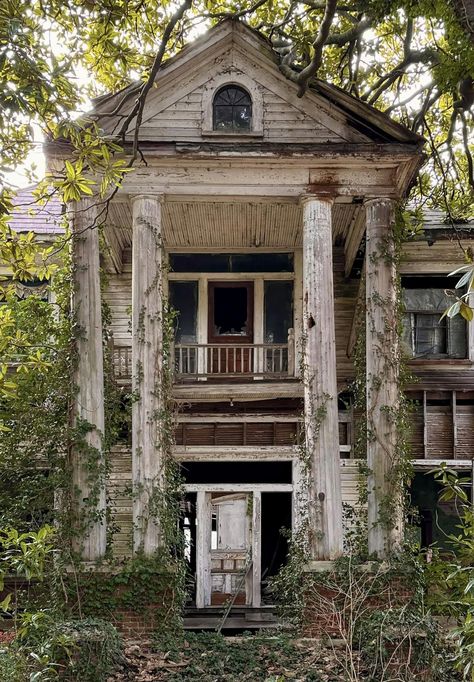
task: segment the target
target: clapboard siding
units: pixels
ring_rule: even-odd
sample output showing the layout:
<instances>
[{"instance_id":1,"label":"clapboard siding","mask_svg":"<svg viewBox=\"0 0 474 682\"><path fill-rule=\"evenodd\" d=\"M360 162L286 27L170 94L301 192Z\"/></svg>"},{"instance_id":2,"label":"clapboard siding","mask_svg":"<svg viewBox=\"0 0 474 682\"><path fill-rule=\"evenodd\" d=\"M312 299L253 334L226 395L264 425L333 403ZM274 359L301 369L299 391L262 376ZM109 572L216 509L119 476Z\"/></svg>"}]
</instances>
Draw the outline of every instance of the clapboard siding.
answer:
<instances>
[{"instance_id":1,"label":"clapboard siding","mask_svg":"<svg viewBox=\"0 0 474 682\"><path fill-rule=\"evenodd\" d=\"M146 140L200 141L201 137L202 117L202 96L204 87L200 86L168 106L163 110L155 114L140 127L140 138Z\"/></svg>"},{"instance_id":2,"label":"clapboard siding","mask_svg":"<svg viewBox=\"0 0 474 682\"><path fill-rule=\"evenodd\" d=\"M110 462L110 470L107 485L107 494L109 501L112 526L112 545L113 553L116 558L127 557L131 555L132 537L131 456L131 449L125 446L116 446L111 449ZM343 503L352 507L359 507L359 489L363 483L362 476L359 470L359 463L355 460L344 460L341 464L341 477L342 499Z\"/></svg>"},{"instance_id":3,"label":"clapboard siding","mask_svg":"<svg viewBox=\"0 0 474 682\"><path fill-rule=\"evenodd\" d=\"M424 425L423 406L418 404L412 407L409 418L410 424L410 428L409 443L411 456L416 459L422 459L424 456Z\"/></svg>"},{"instance_id":4,"label":"clapboard siding","mask_svg":"<svg viewBox=\"0 0 474 682\"><path fill-rule=\"evenodd\" d=\"M119 557L131 556L132 551L132 508L131 485L132 481L131 464L131 451L128 447L115 446L110 452L110 467L107 485L107 494L111 516L112 540L112 547L114 556Z\"/></svg>"},{"instance_id":5,"label":"clapboard siding","mask_svg":"<svg viewBox=\"0 0 474 682\"><path fill-rule=\"evenodd\" d=\"M354 507L360 505L360 488L364 483L360 469L359 462L356 460L344 460L341 464L341 491L343 504L346 504Z\"/></svg>"},{"instance_id":6,"label":"clapboard siding","mask_svg":"<svg viewBox=\"0 0 474 682\"><path fill-rule=\"evenodd\" d=\"M333 251L334 271L335 320L336 350L336 357L338 386L340 390L354 378L354 368L353 359L348 357L348 349L358 293L359 279L346 279L344 273L345 262L343 247L334 247Z\"/></svg>"},{"instance_id":7,"label":"clapboard siding","mask_svg":"<svg viewBox=\"0 0 474 682\"><path fill-rule=\"evenodd\" d=\"M474 458L474 405L459 405L458 403L456 410L456 420L457 430L456 439L456 459L470 459Z\"/></svg>"},{"instance_id":8,"label":"clapboard siding","mask_svg":"<svg viewBox=\"0 0 474 682\"><path fill-rule=\"evenodd\" d=\"M109 275L108 281L108 285L104 293L104 299L109 308L110 314L110 330L113 336L114 345L118 346L123 345L127 346L131 345L131 332L130 328L131 306L131 264L126 262L123 264L123 273L116 275Z\"/></svg>"},{"instance_id":9,"label":"clapboard siding","mask_svg":"<svg viewBox=\"0 0 474 682\"><path fill-rule=\"evenodd\" d=\"M425 241L414 241L403 244L401 262L399 270L403 274L447 274L453 270L458 268L463 262L463 254L457 240L440 239L430 245ZM464 239L462 241L463 249L474 249L474 240ZM456 282L456 278L453 278L453 282Z\"/></svg>"},{"instance_id":10,"label":"clapboard siding","mask_svg":"<svg viewBox=\"0 0 474 682\"><path fill-rule=\"evenodd\" d=\"M426 455L426 459L453 459L453 453L454 432L451 406L428 406L426 412L426 428L427 432Z\"/></svg>"},{"instance_id":11,"label":"clapboard siding","mask_svg":"<svg viewBox=\"0 0 474 682\"><path fill-rule=\"evenodd\" d=\"M263 123L264 139L270 142L327 142L341 139L335 134L302 111L293 106L273 92L265 89L263 93Z\"/></svg>"},{"instance_id":12,"label":"clapboard siding","mask_svg":"<svg viewBox=\"0 0 474 682\"><path fill-rule=\"evenodd\" d=\"M262 85L258 84L263 96L263 140L270 142L287 142L291 143L306 142L320 143L340 141L340 136L330 130L308 114L294 106L278 95ZM140 129L140 139L147 140L163 140L196 142L202 139L204 85L201 85L174 102L169 104L143 122ZM162 95L162 100L166 101L170 94L166 88ZM153 101L153 107L159 107L159 100L155 97ZM238 74L235 79L238 83Z\"/></svg>"}]
</instances>

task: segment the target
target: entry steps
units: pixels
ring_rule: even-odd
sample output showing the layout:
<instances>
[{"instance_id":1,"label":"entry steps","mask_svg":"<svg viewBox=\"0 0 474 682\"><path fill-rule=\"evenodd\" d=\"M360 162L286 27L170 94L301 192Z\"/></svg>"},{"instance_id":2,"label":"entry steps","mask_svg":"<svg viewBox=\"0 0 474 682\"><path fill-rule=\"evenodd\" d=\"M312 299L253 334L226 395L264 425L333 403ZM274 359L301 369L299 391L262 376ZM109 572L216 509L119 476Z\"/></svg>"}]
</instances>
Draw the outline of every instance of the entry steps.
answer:
<instances>
[{"instance_id":1,"label":"entry steps","mask_svg":"<svg viewBox=\"0 0 474 682\"><path fill-rule=\"evenodd\" d=\"M225 621L222 626L222 630L249 630L276 629L281 627L281 623L276 614L276 610L274 606L263 606L254 608L250 606L234 606L231 609ZM184 625L184 629L189 630L217 630L221 625L223 619L224 611L223 606L214 606L202 608L191 607L185 609Z\"/></svg>"}]
</instances>

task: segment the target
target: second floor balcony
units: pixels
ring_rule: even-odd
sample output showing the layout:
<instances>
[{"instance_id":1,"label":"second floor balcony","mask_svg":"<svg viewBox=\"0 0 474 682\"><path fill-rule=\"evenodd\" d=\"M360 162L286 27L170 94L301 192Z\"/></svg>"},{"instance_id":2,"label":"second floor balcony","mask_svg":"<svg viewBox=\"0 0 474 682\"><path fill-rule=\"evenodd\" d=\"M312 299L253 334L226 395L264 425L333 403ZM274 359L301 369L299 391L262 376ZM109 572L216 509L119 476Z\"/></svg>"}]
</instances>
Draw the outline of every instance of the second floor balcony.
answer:
<instances>
[{"instance_id":1,"label":"second floor balcony","mask_svg":"<svg viewBox=\"0 0 474 682\"><path fill-rule=\"evenodd\" d=\"M174 382L187 382L211 380L227 381L278 380L295 379L295 343L293 329L289 329L287 343L246 344L240 343L208 344L186 343L175 343L170 351ZM131 346L112 346L114 376L120 383L127 384L131 382L133 372L132 351Z\"/></svg>"}]
</instances>

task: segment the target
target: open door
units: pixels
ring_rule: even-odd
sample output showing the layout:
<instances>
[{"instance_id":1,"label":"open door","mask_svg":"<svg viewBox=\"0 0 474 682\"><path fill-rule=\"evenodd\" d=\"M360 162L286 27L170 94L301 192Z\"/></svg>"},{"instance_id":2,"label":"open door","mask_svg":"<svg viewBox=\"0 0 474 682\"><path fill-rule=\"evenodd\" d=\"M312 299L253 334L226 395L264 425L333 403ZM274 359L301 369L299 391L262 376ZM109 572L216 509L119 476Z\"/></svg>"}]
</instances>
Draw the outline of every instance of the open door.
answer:
<instances>
[{"instance_id":1,"label":"open door","mask_svg":"<svg viewBox=\"0 0 474 682\"><path fill-rule=\"evenodd\" d=\"M250 345L253 341L253 282L229 282L209 282L208 289L209 302L208 319L208 367L212 369L212 374L239 374L253 372L253 349Z\"/></svg>"},{"instance_id":2,"label":"open door","mask_svg":"<svg viewBox=\"0 0 474 682\"><path fill-rule=\"evenodd\" d=\"M260 606L261 554L260 544L261 508L261 497L259 492L197 492L197 544L196 567L196 604L198 608L232 603L238 605Z\"/></svg>"}]
</instances>

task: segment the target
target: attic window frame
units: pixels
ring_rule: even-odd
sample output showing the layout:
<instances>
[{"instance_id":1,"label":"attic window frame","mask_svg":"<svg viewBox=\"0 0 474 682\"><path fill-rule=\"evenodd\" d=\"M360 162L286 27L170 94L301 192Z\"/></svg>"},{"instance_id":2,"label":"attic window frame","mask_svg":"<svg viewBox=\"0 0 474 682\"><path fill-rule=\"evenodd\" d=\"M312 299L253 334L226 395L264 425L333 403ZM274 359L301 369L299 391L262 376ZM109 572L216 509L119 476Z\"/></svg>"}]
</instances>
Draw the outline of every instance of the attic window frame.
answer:
<instances>
[{"instance_id":1,"label":"attic window frame","mask_svg":"<svg viewBox=\"0 0 474 682\"><path fill-rule=\"evenodd\" d=\"M202 136L216 137L228 139L233 138L248 138L263 137L263 99L261 90L257 84L250 78L239 72L233 71L211 79L206 85L203 92L202 105ZM214 130L214 98L225 86L241 88L247 92L251 101L251 116L250 129L236 130Z\"/></svg>"},{"instance_id":2,"label":"attic window frame","mask_svg":"<svg viewBox=\"0 0 474 682\"><path fill-rule=\"evenodd\" d=\"M244 133L252 130L252 100L250 95L247 90L236 84L230 84L222 87L216 91L213 101L213 129L221 132ZM226 121L222 119L222 108L226 111L226 116L231 113L231 121ZM245 109L245 119L243 114Z\"/></svg>"}]
</instances>

